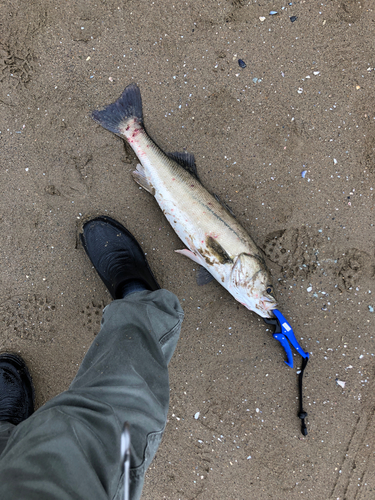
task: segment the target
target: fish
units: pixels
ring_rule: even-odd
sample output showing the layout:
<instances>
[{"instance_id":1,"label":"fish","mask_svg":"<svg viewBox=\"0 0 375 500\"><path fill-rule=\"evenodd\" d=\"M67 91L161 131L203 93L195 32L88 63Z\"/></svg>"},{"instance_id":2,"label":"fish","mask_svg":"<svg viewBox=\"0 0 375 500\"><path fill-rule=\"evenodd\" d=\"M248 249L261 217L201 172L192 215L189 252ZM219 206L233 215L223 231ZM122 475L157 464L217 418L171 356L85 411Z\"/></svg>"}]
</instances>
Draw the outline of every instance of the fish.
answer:
<instances>
[{"instance_id":1,"label":"fish","mask_svg":"<svg viewBox=\"0 0 375 500\"><path fill-rule=\"evenodd\" d=\"M239 303L264 318L274 318L272 310L277 308L271 277L262 253L250 236L226 206L203 186L199 179L193 155L188 153L164 153L156 144L147 133L143 122L142 99L139 87L134 83L127 86L118 100L102 109L93 111L92 118L104 128L122 138L130 145L140 162L132 174L133 178L140 186L153 195L161 210L176 233L187 248L175 251L202 266L198 278L198 283L203 284L215 278Z\"/></svg>"}]
</instances>

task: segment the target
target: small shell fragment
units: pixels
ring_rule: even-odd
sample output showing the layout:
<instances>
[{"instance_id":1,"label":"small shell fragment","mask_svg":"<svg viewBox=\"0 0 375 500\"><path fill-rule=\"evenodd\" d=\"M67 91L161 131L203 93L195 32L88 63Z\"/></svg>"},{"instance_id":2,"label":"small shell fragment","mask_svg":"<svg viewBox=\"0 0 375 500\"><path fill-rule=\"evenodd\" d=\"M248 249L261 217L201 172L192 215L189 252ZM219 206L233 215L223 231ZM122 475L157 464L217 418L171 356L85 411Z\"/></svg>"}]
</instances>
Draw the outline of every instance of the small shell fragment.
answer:
<instances>
[{"instance_id":1,"label":"small shell fragment","mask_svg":"<svg viewBox=\"0 0 375 500\"><path fill-rule=\"evenodd\" d=\"M241 68L246 68L246 64L242 59L238 59L238 63Z\"/></svg>"},{"instance_id":2,"label":"small shell fragment","mask_svg":"<svg viewBox=\"0 0 375 500\"><path fill-rule=\"evenodd\" d=\"M200 412L199 411L195 413L194 417L197 421L200 415Z\"/></svg>"},{"instance_id":3,"label":"small shell fragment","mask_svg":"<svg viewBox=\"0 0 375 500\"><path fill-rule=\"evenodd\" d=\"M302 179L303 178L305 178L307 171L308 170L305 170L301 172Z\"/></svg>"},{"instance_id":4,"label":"small shell fragment","mask_svg":"<svg viewBox=\"0 0 375 500\"><path fill-rule=\"evenodd\" d=\"M337 385L338 385L344 389L346 384L347 383L338 379L336 379L336 381Z\"/></svg>"},{"instance_id":5,"label":"small shell fragment","mask_svg":"<svg viewBox=\"0 0 375 500\"><path fill-rule=\"evenodd\" d=\"M266 18L262 16L258 18L260 19L259 20L262 22L264 22Z\"/></svg>"},{"instance_id":6,"label":"small shell fragment","mask_svg":"<svg viewBox=\"0 0 375 500\"><path fill-rule=\"evenodd\" d=\"M276 11L270 11L269 15L277 15L278 12Z\"/></svg>"}]
</instances>

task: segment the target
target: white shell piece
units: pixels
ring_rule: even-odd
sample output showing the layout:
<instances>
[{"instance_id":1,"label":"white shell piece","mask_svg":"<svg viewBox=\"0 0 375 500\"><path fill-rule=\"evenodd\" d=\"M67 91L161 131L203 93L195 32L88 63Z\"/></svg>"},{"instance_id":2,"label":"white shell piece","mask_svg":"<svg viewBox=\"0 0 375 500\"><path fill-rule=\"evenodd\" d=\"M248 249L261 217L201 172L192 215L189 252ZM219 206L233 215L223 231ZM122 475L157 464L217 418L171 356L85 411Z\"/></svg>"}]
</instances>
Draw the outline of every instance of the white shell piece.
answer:
<instances>
[{"instance_id":1,"label":"white shell piece","mask_svg":"<svg viewBox=\"0 0 375 500\"><path fill-rule=\"evenodd\" d=\"M338 385L344 389L346 384L346 382L336 379L336 381L337 385Z\"/></svg>"}]
</instances>

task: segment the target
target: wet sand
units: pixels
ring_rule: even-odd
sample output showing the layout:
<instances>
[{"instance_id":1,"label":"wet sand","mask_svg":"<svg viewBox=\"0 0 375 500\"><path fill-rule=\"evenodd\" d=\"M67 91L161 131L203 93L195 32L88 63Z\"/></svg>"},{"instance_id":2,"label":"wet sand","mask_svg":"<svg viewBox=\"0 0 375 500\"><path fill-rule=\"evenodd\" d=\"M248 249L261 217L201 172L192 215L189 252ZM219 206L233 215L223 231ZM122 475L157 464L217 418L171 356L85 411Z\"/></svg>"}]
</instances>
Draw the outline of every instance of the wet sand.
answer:
<instances>
[{"instance_id":1,"label":"wet sand","mask_svg":"<svg viewBox=\"0 0 375 500\"><path fill-rule=\"evenodd\" d=\"M160 284L178 295L186 315L177 350L170 365L171 400L168 425L160 448L147 474L143 499L335 499L369 499L374 497L374 353L375 263L374 242L375 128L374 68L375 10L372 1L290 2L200 1L191 2L109 1L13 1L0 5L0 145L1 149L0 280L0 349L20 352L30 367L36 386L38 406L68 387L84 355L99 329L102 308L112 300L76 239L82 217L105 213L125 224L141 244ZM130 175L138 161L122 140L98 126L90 117L91 111L112 103L132 81L140 85L148 134L165 150L193 152L202 184L226 202L266 255L280 309L291 324L302 348L311 353L303 384L309 435L303 438L298 417L297 380L300 357L296 355L294 370L285 365L285 352L259 317L242 307L215 281L203 287L196 286L196 264L173 251L183 247L151 196L134 183Z\"/></svg>"}]
</instances>

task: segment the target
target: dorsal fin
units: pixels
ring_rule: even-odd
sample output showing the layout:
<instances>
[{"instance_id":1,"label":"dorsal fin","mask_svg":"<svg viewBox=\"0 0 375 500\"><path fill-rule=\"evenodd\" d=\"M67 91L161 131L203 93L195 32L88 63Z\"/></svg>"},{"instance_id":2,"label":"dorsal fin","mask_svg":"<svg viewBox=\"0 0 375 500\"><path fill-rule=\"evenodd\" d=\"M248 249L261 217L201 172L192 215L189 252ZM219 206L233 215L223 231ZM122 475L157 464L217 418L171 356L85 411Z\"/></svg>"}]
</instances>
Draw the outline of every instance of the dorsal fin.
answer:
<instances>
[{"instance_id":1,"label":"dorsal fin","mask_svg":"<svg viewBox=\"0 0 375 500\"><path fill-rule=\"evenodd\" d=\"M195 158L193 154L185 152L175 152L171 153L166 153L168 157L172 159L186 170L198 180L200 180L199 179L195 162Z\"/></svg>"},{"instance_id":2,"label":"dorsal fin","mask_svg":"<svg viewBox=\"0 0 375 500\"><path fill-rule=\"evenodd\" d=\"M225 210L227 210L232 217L236 218L235 214L234 213L230 207L224 202L223 202L217 194L213 194L214 198L222 205Z\"/></svg>"}]
</instances>

